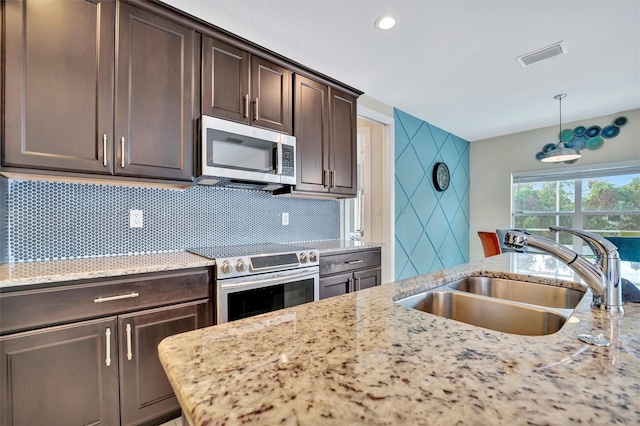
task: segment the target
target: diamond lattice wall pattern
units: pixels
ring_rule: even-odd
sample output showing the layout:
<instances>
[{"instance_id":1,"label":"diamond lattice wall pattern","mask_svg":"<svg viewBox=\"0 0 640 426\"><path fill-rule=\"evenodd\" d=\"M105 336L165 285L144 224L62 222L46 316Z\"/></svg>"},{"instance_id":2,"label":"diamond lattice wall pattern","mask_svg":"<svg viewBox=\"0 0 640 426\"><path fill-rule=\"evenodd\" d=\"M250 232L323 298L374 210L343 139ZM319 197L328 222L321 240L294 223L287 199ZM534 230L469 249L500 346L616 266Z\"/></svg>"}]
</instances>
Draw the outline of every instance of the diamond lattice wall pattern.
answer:
<instances>
[{"instance_id":1,"label":"diamond lattice wall pattern","mask_svg":"<svg viewBox=\"0 0 640 426\"><path fill-rule=\"evenodd\" d=\"M395 108L395 170L396 254L395 263L396 279L402 279L468 262L469 230L469 142ZM432 180L433 165L439 162L445 162L450 170L451 182L449 188L441 193L435 189Z\"/></svg>"},{"instance_id":2,"label":"diamond lattice wall pattern","mask_svg":"<svg viewBox=\"0 0 640 426\"><path fill-rule=\"evenodd\" d=\"M172 251L201 246L314 241L338 239L340 231L340 214L338 201L277 197L265 192L216 188L200 186L184 190L156 189L102 185L17 180L8 180L8 233L9 261L60 259L121 254ZM143 210L143 228L129 228L129 210ZM290 225L283 227L281 219L282 212L288 212Z\"/></svg>"}]
</instances>

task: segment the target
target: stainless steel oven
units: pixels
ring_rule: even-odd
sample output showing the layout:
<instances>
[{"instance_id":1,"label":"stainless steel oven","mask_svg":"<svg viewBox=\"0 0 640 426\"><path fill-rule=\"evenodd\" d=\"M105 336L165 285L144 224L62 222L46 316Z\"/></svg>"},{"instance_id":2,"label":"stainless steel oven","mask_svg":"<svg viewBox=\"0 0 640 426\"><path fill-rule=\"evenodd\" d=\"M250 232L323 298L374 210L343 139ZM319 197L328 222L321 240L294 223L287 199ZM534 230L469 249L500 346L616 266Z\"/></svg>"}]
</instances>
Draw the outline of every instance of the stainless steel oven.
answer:
<instances>
[{"instance_id":1,"label":"stainless steel oven","mask_svg":"<svg viewBox=\"0 0 640 426\"><path fill-rule=\"evenodd\" d=\"M258 245L196 248L188 251L216 260L214 284L214 292L216 299L216 319L218 324L319 300L319 256L317 250L306 247L276 244Z\"/></svg>"}]
</instances>

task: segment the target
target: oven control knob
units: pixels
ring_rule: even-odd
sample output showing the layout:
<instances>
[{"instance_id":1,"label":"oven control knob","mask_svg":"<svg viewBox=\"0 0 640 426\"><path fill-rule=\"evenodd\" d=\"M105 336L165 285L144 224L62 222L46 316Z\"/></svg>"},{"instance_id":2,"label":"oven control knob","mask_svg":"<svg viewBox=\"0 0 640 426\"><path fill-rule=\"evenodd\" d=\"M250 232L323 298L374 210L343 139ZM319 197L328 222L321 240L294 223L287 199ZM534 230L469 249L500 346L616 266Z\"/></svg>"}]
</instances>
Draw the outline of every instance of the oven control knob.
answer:
<instances>
[{"instance_id":1,"label":"oven control knob","mask_svg":"<svg viewBox=\"0 0 640 426\"><path fill-rule=\"evenodd\" d=\"M231 266L229 262L228 261L224 261L221 266L221 270L224 274L228 274L230 272L231 268Z\"/></svg>"},{"instance_id":2,"label":"oven control knob","mask_svg":"<svg viewBox=\"0 0 640 426\"><path fill-rule=\"evenodd\" d=\"M307 255L305 253L301 253L299 257L301 263L306 263L307 261Z\"/></svg>"},{"instance_id":3,"label":"oven control knob","mask_svg":"<svg viewBox=\"0 0 640 426\"><path fill-rule=\"evenodd\" d=\"M318 261L318 258L316 253L315 252L311 252L309 255L309 261L314 263Z\"/></svg>"},{"instance_id":4,"label":"oven control knob","mask_svg":"<svg viewBox=\"0 0 640 426\"><path fill-rule=\"evenodd\" d=\"M246 269L246 265L243 259L238 259L236 263L236 269L238 272L242 272Z\"/></svg>"}]
</instances>

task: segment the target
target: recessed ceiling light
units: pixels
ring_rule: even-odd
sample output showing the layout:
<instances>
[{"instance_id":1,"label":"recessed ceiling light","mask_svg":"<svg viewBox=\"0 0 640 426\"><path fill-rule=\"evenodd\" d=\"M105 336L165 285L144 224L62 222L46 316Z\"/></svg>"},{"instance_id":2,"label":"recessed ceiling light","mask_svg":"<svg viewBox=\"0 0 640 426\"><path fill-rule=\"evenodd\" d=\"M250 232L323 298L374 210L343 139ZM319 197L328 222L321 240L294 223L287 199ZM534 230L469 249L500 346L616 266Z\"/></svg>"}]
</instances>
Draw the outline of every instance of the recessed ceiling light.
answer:
<instances>
[{"instance_id":1,"label":"recessed ceiling light","mask_svg":"<svg viewBox=\"0 0 640 426\"><path fill-rule=\"evenodd\" d=\"M387 30L393 28L396 24L396 19L393 17L389 15L385 15L378 18L375 22L375 27L383 30Z\"/></svg>"}]
</instances>

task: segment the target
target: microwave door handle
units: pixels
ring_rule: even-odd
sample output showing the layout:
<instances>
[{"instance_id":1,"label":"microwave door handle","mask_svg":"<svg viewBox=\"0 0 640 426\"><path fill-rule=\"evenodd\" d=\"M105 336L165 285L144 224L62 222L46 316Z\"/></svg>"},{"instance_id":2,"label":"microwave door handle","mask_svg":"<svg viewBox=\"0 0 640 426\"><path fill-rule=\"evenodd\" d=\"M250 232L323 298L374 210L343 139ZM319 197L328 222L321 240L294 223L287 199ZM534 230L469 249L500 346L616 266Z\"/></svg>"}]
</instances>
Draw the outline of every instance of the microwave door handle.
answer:
<instances>
[{"instance_id":1,"label":"microwave door handle","mask_svg":"<svg viewBox=\"0 0 640 426\"><path fill-rule=\"evenodd\" d=\"M277 147L276 166L276 174L280 177L283 173L283 148L282 143L283 142L280 141L276 142Z\"/></svg>"}]
</instances>

